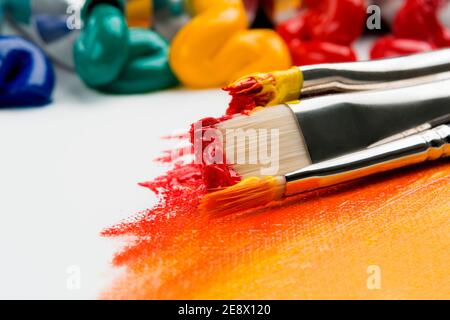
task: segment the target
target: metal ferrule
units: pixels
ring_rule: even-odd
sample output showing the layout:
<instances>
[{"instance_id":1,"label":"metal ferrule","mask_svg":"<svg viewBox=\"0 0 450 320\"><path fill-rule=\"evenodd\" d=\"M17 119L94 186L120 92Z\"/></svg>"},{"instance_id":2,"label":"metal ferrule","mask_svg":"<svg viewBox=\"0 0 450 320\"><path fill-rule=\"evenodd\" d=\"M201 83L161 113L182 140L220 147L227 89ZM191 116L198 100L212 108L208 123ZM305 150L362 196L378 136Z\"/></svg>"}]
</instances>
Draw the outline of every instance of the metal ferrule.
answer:
<instances>
[{"instance_id":1,"label":"metal ferrule","mask_svg":"<svg viewBox=\"0 0 450 320\"><path fill-rule=\"evenodd\" d=\"M450 49L443 49L435 51L394 58L357 62L345 63L323 64L299 67L303 74L304 80L303 86L301 92L302 99L333 93L387 89L409 86L450 78Z\"/></svg>"},{"instance_id":2,"label":"metal ferrule","mask_svg":"<svg viewBox=\"0 0 450 320\"><path fill-rule=\"evenodd\" d=\"M381 145L390 142L404 138L412 135L417 134L437 126L450 122L450 114L434 119L429 122L420 125L414 128L406 130L402 132L381 140L369 146L369 147L373 147Z\"/></svg>"},{"instance_id":3,"label":"metal ferrule","mask_svg":"<svg viewBox=\"0 0 450 320\"><path fill-rule=\"evenodd\" d=\"M311 99L303 100L296 104L287 104L295 116L312 162L317 163L366 148L375 143L405 130L416 127L438 117L450 114L450 79L408 87L387 90L358 92L324 96Z\"/></svg>"},{"instance_id":4,"label":"metal ferrule","mask_svg":"<svg viewBox=\"0 0 450 320\"><path fill-rule=\"evenodd\" d=\"M311 165L295 172L285 175L286 183L285 197L296 194L349 181L377 173L441 158L450 156L450 124L446 124L421 133L375 147L366 149L340 157Z\"/></svg>"}]
</instances>

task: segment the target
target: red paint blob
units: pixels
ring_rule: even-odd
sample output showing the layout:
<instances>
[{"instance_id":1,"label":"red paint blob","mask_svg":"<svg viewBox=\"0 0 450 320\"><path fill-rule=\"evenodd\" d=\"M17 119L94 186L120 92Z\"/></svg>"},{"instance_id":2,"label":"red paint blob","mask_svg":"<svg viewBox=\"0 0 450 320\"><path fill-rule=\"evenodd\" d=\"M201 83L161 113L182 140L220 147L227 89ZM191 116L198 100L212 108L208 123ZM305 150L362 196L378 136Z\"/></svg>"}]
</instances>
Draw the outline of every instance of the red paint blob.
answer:
<instances>
[{"instance_id":1,"label":"red paint blob","mask_svg":"<svg viewBox=\"0 0 450 320\"><path fill-rule=\"evenodd\" d=\"M306 8L300 12L297 16L282 23L277 27L277 31L284 39L288 44L293 40L299 40L303 42L310 41L318 41L329 42L348 46L357 39L363 33L366 16L366 5L364 0L322 0L320 1L314 0L304 2Z\"/></svg>"},{"instance_id":2,"label":"red paint blob","mask_svg":"<svg viewBox=\"0 0 450 320\"><path fill-rule=\"evenodd\" d=\"M297 16L287 20L278 25L276 30L288 45L294 64L300 66L324 63L353 62L357 60L356 54L350 45L363 33L366 16L366 3L362 0L343 0L339 1L331 0L327 0L319 1L313 0L311 1L304 1L305 9L299 12Z\"/></svg>"},{"instance_id":3,"label":"red paint blob","mask_svg":"<svg viewBox=\"0 0 450 320\"><path fill-rule=\"evenodd\" d=\"M376 41L371 51L371 58L373 59L394 57L399 56L423 52L450 46L450 30L443 25L439 19L438 14L445 2L442 0L407 0L400 9L395 18L393 25L393 35L382 38Z\"/></svg>"},{"instance_id":4,"label":"red paint blob","mask_svg":"<svg viewBox=\"0 0 450 320\"><path fill-rule=\"evenodd\" d=\"M393 32L396 37L413 39L425 41L436 47L446 47L450 46L450 30L443 25L438 16L439 12L446 1L440 0L407 0L397 14L393 27Z\"/></svg>"},{"instance_id":5,"label":"red paint blob","mask_svg":"<svg viewBox=\"0 0 450 320\"><path fill-rule=\"evenodd\" d=\"M298 40L293 40L288 45L294 64L300 66L301 66L333 62L334 63L349 62L357 61L357 57L355 51L350 46L338 44L330 42L320 41L314 41L302 42Z\"/></svg>"},{"instance_id":6,"label":"red paint blob","mask_svg":"<svg viewBox=\"0 0 450 320\"><path fill-rule=\"evenodd\" d=\"M378 39L374 44L371 50L370 55L371 59L389 58L394 57L417 53L429 51L436 49L436 47L429 43L425 41L420 40L410 39L397 38L393 36L388 36Z\"/></svg>"}]
</instances>

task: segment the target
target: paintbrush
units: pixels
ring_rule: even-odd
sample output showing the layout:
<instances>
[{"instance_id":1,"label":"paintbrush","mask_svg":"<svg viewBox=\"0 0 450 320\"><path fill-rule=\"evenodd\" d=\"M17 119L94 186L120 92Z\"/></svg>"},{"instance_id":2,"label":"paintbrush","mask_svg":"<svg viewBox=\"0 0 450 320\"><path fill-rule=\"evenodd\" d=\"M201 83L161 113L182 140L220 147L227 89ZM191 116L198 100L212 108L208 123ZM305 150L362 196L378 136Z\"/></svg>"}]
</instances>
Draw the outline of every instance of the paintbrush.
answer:
<instances>
[{"instance_id":1,"label":"paintbrush","mask_svg":"<svg viewBox=\"0 0 450 320\"><path fill-rule=\"evenodd\" d=\"M233 170L243 178L268 175L283 175L310 165L368 147L384 139L392 140L394 135L450 113L450 79L414 86L394 89L330 95L303 100L298 103L289 103L281 105L256 109L249 114L239 114L215 125L223 137L226 162ZM258 136L258 132L269 133L275 130L278 134L277 145L269 145L272 154L277 153L277 168L270 170L265 162L258 161L248 161L251 154L258 154L261 141Z\"/></svg>"},{"instance_id":2,"label":"paintbrush","mask_svg":"<svg viewBox=\"0 0 450 320\"><path fill-rule=\"evenodd\" d=\"M298 67L294 67L288 70L265 73L258 73L243 77L235 81L225 88L233 97L226 114L232 114L252 109L257 106L268 106L296 100L337 93L361 91L390 89L420 84L450 78L450 49L442 49L434 51L394 58L345 63L322 64Z\"/></svg>"},{"instance_id":3,"label":"paintbrush","mask_svg":"<svg viewBox=\"0 0 450 320\"><path fill-rule=\"evenodd\" d=\"M329 160L317 163L281 176L260 178L256 177L248 178L233 186L207 195L202 199L200 206L201 212L212 214L226 214L249 209L265 205L272 201L277 201L289 196L365 177L373 174L450 156L450 122L446 124L423 132L408 136L370 148L366 148L362 150Z\"/></svg>"}]
</instances>

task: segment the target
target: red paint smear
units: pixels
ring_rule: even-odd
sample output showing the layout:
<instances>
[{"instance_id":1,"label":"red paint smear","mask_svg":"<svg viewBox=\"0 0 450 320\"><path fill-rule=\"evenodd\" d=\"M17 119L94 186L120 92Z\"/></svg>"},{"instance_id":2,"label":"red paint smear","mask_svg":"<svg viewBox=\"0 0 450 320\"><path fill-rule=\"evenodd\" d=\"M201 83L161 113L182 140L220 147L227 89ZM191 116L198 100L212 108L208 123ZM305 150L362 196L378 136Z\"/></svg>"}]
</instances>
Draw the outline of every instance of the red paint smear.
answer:
<instances>
[{"instance_id":1,"label":"red paint smear","mask_svg":"<svg viewBox=\"0 0 450 320\"><path fill-rule=\"evenodd\" d=\"M194 147L194 153L195 163L202 163L201 169L202 175L206 188L210 190L226 187L236 184L241 180L240 176L227 164L225 152L223 149L223 143L219 141L218 143L214 144L214 138L207 140L205 137L205 132L212 129L219 123L227 120L231 118L231 116L225 116L218 118L213 118L211 117L202 119L191 125L190 134L191 142ZM220 157L220 163L214 163L213 159L216 159ZM205 152L207 147L213 145L216 147L209 149ZM198 148L195 148L197 145L202 147Z\"/></svg>"},{"instance_id":2,"label":"red paint smear","mask_svg":"<svg viewBox=\"0 0 450 320\"><path fill-rule=\"evenodd\" d=\"M161 138L165 140L176 140L189 139L189 135L190 136L188 132L186 132L184 133L170 135L168 135L161 137Z\"/></svg>"},{"instance_id":3,"label":"red paint smear","mask_svg":"<svg viewBox=\"0 0 450 320\"><path fill-rule=\"evenodd\" d=\"M407 0L396 15L392 29L394 34L398 38L405 38L425 41L434 46L440 48L450 46L450 30L443 25L439 18L438 13L447 1L439 0Z\"/></svg>"},{"instance_id":4,"label":"red paint smear","mask_svg":"<svg viewBox=\"0 0 450 320\"><path fill-rule=\"evenodd\" d=\"M200 199L208 190L226 187L235 184L241 180L240 176L226 164L206 164L202 162L198 163L193 162L186 164L181 163L180 158L188 153L194 154L194 146L196 137L201 137L201 150L202 154L193 155L202 159L205 148L214 141L204 141L204 132L208 129L214 129L215 124L230 119L230 115L219 118L205 118L192 125L188 135L169 136L168 139L182 139L189 136L192 147L164 151L162 156L154 160L166 164L173 164L174 168L163 175L158 177L152 181L140 183L140 186L147 188L156 194L159 200L154 208L147 210L128 220L106 229L101 234L102 236L113 237L132 235L139 238L132 245L116 255L113 262L117 266L126 264L130 257L137 255L148 254L165 245L164 241L153 241L158 238L161 227L165 226L176 230L176 224L184 225L192 221L199 221L191 216L196 213ZM225 161L224 149L215 151L221 153ZM153 245L148 245L148 238L152 239ZM198 136L194 133L197 127L200 131ZM177 218L174 225L173 218Z\"/></svg>"},{"instance_id":5,"label":"red paint smear","mask_svg":"<svg viewBox=\"0 0 450 320\"><path fill-rule=\"evenodd\" d=\"M175 164L179 162L182 163L182 158L185 156L194 154L193 153L193 146L187 146L183 148L179 148L171 150L167 150L163 151L163 155L155 159L154 161L158 163L167 164Z\"/></svg>"},{"instance_id":6,"label":"red paint smear","mask_svg":"<svg viewBox=\"0 0 450 320\"><path fill-rule=\"evenodd\" d=\"M207 191L202 178L201 165L192 164L178 165L172 170L150 182L142 183L140 185L149 189L159 196L159 200L156 206L152 209L147 210L128 220L106 229L100 234L103 236L114 237L131 235L137 237L137 240L114 257L113 264L119 266L124 264L138 256L155 252L158 248L166 246L170 238L162 237L161 232L162 228L168 230L177 230L179 225L185 225L190 220L194 220L192 215L195 214L200 199ZM151 238L151 245L147 242ZM172 234L171 237L176 237L176 234Z\"/></svg>"}]
</instances>

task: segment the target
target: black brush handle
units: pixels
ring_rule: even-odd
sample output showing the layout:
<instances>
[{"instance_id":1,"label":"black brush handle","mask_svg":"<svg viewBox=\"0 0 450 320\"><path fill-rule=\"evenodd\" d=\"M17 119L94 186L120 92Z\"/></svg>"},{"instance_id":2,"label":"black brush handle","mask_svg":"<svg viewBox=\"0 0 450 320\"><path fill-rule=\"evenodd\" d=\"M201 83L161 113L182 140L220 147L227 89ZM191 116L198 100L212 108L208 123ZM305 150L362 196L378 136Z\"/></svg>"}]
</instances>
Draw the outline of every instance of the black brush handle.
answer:
<instances>
[{"instance_id":1,"label":"black brush handle","mask_svg":"<svg viewBox=\"0 0 450 320\"><path fill-rule=\"evenodd\" d=\"M285 195L288 196L318 188L332 185L353 180L374 174L412 165L428 161L432 161L450 156L450 125L441 125L441 126L413 135L372 148L368 148L329 160L313 164L291 173L285 175L286 186Z\"/></svg>"},{"instance_id":2,"label":"black brush handle","mask_svg":"<svg viewBox=\"0 0 450 320\"><path fill-rule=\"evenodd\" d=\"M297 104L288 104L296 116L311 158L313 163L326 160L365 148L380 140L450 113L450 79L421 85L396 89L332 95L304 100Z\"/></svg>"},{"instance_id":3,"label":"black brush handle","mask_svg":"<svg viewBox=\"0 0 450 320\"><path fill-rule=\"evenodd\" d=\"M450 49L439 50L400 57L367 61L345 63L323 64L299 67L303 74L304 81L301 93L301 99L309 98L332 93L361 91L374 90L381 90L402 87L409 85L417 85L438 80L450 78Z\"/></svg>"}]
</instances>

